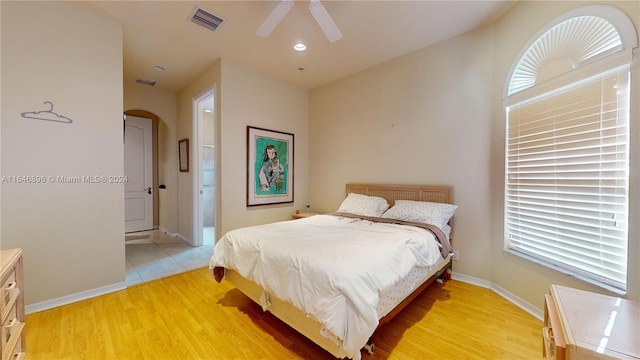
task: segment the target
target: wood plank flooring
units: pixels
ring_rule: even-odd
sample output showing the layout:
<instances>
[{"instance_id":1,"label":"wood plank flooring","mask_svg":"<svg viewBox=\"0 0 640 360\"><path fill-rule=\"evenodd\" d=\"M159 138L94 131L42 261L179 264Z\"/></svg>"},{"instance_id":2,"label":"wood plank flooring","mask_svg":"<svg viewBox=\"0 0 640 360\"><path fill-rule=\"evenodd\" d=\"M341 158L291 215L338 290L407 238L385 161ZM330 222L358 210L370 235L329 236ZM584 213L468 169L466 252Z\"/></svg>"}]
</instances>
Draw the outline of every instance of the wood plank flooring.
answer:
<instances>
[{"instance_id":1,"label":"wood plank flooring","mask_svg":"<svg viewBox=\"0 0 640 360\"><path fill-rule=\"evenodd\" d=\"M333 357L268 313L226 282L216 283L207 268L203 268L150 282L133 286L124 290L41 312L28 315L26 321L26 335L27 359L245 359L332 359ZM541 359L541 322L490 290L450 279L444 286L436 284L428 289L405 309L390 323L380 329L375 338L375 352L372 356L363 350L363 359Z\"/></svg>"}]
</instances>

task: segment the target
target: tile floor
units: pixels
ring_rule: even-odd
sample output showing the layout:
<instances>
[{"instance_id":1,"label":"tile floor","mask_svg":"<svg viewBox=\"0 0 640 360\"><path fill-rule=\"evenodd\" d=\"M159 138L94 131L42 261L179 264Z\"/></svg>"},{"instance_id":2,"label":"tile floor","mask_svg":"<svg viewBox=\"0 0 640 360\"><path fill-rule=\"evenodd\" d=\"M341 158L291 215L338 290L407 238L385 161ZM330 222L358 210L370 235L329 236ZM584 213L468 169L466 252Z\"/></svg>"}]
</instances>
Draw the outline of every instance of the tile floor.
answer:
<instances>
[{"instance_id":1,"label":"tile floor","mask_svg":"<svg viewBox=\"0 0 640 360\"><path fill-rule=\"evenodd\" d=\"M214 238L213 228L205 228L202 247L194 247L178 237L172 237L159 230L130 233L125 235L126 273L126 285L129 286L183 272L201 267L207 266L213 250Z\"/></svg>"}]
</instances>

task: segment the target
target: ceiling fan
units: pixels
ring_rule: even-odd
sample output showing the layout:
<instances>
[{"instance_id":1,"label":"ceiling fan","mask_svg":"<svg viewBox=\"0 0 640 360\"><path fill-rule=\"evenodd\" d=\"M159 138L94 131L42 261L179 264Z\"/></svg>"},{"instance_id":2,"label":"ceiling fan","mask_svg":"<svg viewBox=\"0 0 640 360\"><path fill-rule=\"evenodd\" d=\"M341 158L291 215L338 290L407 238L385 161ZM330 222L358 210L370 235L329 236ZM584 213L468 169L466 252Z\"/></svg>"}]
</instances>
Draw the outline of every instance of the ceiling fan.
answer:
<instances>
[{"instance_id":1,"label":"ceiling fan","mask_svg":"<svg viewBox=\"0 0 640 360\"><path fill-rule=\"evenodd\" d=\"M310 0L309 10L324 33L328 40L332 43L341 39L342 38L342 34L333 20L322 4L319 0ZM275 8L256 31L257 36L268 37L289 11L294 7L294 0L281 0Z\"/></svg>"}]
</instances>

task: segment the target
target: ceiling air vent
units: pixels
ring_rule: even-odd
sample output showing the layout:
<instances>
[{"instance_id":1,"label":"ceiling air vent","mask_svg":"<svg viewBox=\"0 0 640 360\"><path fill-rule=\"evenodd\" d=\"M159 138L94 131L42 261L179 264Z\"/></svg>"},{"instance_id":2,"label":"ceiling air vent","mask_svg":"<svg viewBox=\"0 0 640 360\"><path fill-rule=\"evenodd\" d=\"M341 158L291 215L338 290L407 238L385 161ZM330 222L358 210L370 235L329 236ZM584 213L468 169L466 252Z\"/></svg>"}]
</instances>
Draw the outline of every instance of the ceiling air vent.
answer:
<instances>
[{"instance_id":1,"label":"ceiling air vent","mask_svg":"<svg viewBox=\"0 0 640 360\"><path fill-rule=\"evenodd\" d=\"M195 23L205 27L213 31L214 31L226 20L198 7L197 6L194 12L191 17L191 21Z\"/></svg>"},{"instance_id":2,"label":"ceiling air vent","mask_svg":"<svg viewBox=\"0 0 640 360\"><path fill-rule=\"evenodd\" d=\"M136 83L150 86L154 86L157 82L154 80L147 79L143 78L136 78Z\"/></svg>"}]
</instances>

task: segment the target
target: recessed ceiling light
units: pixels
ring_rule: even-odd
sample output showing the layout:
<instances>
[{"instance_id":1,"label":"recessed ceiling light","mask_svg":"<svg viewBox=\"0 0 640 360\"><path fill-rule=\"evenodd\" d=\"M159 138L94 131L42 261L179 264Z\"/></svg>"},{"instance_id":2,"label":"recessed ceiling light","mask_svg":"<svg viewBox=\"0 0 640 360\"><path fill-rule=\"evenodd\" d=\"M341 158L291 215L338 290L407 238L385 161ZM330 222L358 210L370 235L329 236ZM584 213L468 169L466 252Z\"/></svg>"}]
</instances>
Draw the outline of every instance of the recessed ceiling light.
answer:
<instances>
[{"instance_id":1,"label":"recessed ceiling light","mask_svg":"<svg viewBox=\"0 0 640 360\"><path fill-rule=\"evenodd\" d=\"M165 71L166 69L165 67L158 65L153 65L153 68L158 71Z\"/></svg>"},{"instance_id":2,"label":"recessed ceiling light","mask_svg":"<svg viewBox=\"0 0 640 360\"><path fill-rule=\"evenodd\" d=\"M306 46L304 43L297 43L292 47L297 51L305 51L307 47Z\"/></svg>"}]
</instances>

